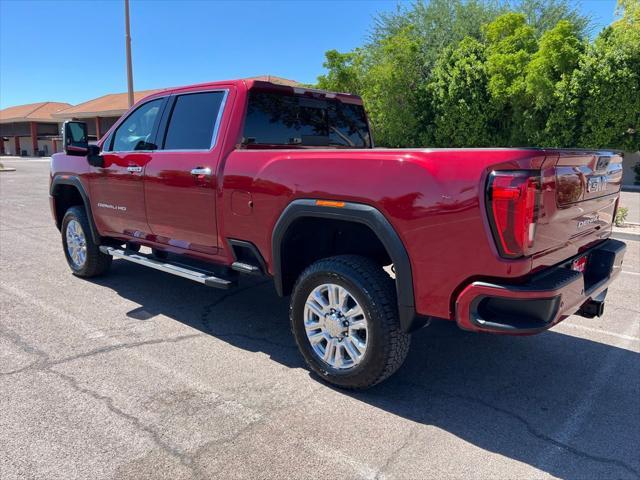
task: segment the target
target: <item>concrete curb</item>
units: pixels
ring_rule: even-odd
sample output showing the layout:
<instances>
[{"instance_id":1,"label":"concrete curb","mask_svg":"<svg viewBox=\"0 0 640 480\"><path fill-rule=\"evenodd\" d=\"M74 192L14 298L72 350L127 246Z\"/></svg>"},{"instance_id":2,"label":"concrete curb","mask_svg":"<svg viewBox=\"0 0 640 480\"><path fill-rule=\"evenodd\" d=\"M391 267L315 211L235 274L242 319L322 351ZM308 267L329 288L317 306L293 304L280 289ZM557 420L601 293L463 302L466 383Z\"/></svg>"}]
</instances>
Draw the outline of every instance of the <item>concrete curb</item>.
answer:
<instances>
[{"instance_id":1,"label":"concrete curb","mask_svg":"<svg viewBox=\"0 0 640 480\"><path fill-rule=\"evenodd\" d=\"M621 231L617 230L619 231L613 231L611 235L611 239L612 238L620 240L635 241L640 241L640 233L632 232L625 232Z\"/></svg>"}]
</instances>

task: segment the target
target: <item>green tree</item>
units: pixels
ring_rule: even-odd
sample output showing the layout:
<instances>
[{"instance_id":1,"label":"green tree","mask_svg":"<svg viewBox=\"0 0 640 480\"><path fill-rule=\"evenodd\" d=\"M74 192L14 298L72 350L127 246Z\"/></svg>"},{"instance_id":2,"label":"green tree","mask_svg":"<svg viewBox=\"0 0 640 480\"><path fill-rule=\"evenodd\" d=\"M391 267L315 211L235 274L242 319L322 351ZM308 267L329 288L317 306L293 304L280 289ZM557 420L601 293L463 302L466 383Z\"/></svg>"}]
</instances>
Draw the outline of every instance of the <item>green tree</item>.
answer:
<instances>
[{"instance_id":1,"label":"green tree","mask_svg":"<svg viewBox=\"0 0 640 480\"><path fill-rule=\"evenodd\" d=\"M495 109L498 121L497 141L499 145L508 146L517 146L528 145L528 106L526 92L526 70L531 59L537 48L537 42L534 29L526 23L526 17L520 13L508 13L499 17L485 27L487 51L486 68L488 76L488 89L491 100L491 108Z\"/></svg>"},{"instance_id":2,"label":"green tree","mask_svg":"<svg viewBox=\"0 0 640 480\"><path fill-rule=\"evenodd\" d=\"M488 76L486 68L485 46L475 38L467 37L455 47L450 47L440 58L436 64L429 87L434 105L434 117L433 146L442 146L459 147L471 145L480 147L495 144L495 133L492 128L495 122L495 116L490 107L490 96L488 92Z\"/></svg>"},{"instance_id":3,"label":"green tree","mask_svg":"<svg viewBox=\"0 0 640 480\"><path fill-rule=\"evenodd\" d=\"M570 92L572 76L578 65L585 46L579 35L579 27L566 20L561 20L551 29L545 32L540 39L538 50L534 53L526 70L526 89L529 106L528 123L529 139L531 144L541 146L568 146L575 145L575 115Z\"/></svg>"},{"instance_id":4,"label":"green tree","mask_svg":"<svg viewBox=\"0 0 640 480\"><path fill-rule=\"evenodd\" d=\"M640 2L636 0L624 0L619 3L622 13L622 17L599 35L592 46L583 57L572 85L572 94L580 120L578 142L581 146L598 148L608 147L634 151L640 149L640 60Z\"/></svg>"},{"instance_id":5,"label":"green tree","mask_svg":"<svg viewBox=\"0 0 640 480\"><path fill-rule=\"evenodd\" d=\"M563 0L419 0L409 6L400 6L393 12L379 16L375 22L369 39L362 47L346 53L328 51L324 65L326 73L318 78L318 86L326 89L356 93L363 97L369 114L376 144L380 146L479 145L531 145L541 141L554 141L572 116L579 116L581 105L575 105L577 88L570 71L588 25L588 19L580 15ZM572 131L563 143L570 143L577 133ZM566 115L558 104L571 106Z\"/></svg>"},{"instance_id":6,"label":"green tree","mask_svg":"<svg viewBox=\"0 0 640 480\"><path fill-rule=\"evenodd\" d=\"M417 106L421 100L423 73L420 65L415 62L419 45L412 28L408 27L384 39L372 57L372 62L367 71L367 75L363 82L363 95L367 102L374 135L377 143L392 147L398 147L417 144L419 132L418 123L419 116Z\"/></svg>"},{"instance_id":7,"label":"green tree","mask_svg":"<svg viewBox=\"0 0 640 480\"><path fill-rule=\"evenodd\" d=\"M362 85L363 69L362 64L363 56L360 50L356 49L355 51L346 53L341 53L336 50L330 50L325 53L326 59L322 66L329 72L325 75L319 76L317 84L318 88L334 91L338 91L347 93L362 94Z\"/></svg>"},{"instance_id":8,"label":"green tree","mask_svg":"<svg viewBox=\"0 0 640 480\"><path fill-rule=\"evenodd\" d=\"M578 9L565 0L521 0L512 3L510 6L515 12L524 14L528 25L532 26L538 37L542 36L547 31L554 28L561 21L567 21L572 24L581 38L586 37L591 28L591 21L590 17L581 14Z\"/></svg>"}]
</instances>

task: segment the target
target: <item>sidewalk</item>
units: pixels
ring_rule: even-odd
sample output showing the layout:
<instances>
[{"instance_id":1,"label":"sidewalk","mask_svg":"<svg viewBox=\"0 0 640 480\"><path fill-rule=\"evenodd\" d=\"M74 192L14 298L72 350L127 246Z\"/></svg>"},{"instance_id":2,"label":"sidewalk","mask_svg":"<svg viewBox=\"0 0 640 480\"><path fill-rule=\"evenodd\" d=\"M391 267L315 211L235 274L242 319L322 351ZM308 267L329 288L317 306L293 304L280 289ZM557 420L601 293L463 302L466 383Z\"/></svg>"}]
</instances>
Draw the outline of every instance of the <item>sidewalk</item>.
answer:
<instances>
[{"instance_id":1,"label":"sidewalk","mask_svg":"<svg viewBox=\"0 0 640 480\"><path fill-rule=\"evenodd\" d=\"M19 162L51 162L51 156L45 157L36 157L10 156L2 155L0 158L0 163L5 163L5 167L8 162L12 163Z\"/></svg>"},{"instance_id":2,"label":"sidewalk","mask_svg":"<svg viewBox=\"0 0 640 480\"><path fill-rule=\"evenodd\" d=\"M627 191L625 192L621 192L620 202L619 205L628 209L628 214L625 222L640 224L640 192L631 192Z\"/></svg>"}]
</instances>

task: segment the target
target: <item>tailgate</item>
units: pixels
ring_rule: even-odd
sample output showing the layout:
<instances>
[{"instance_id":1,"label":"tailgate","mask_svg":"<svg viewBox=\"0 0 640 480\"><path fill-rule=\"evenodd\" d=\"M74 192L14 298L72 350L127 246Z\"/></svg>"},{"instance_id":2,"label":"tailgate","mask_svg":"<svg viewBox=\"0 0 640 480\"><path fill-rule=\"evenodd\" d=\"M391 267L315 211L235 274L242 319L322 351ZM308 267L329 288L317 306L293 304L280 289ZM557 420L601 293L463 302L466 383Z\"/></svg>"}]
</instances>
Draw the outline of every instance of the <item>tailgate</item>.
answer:
<instances>
[{"instance_id":1,"label":"tailgate","mask_svg":"<svg viewBox=\"0 0 640 480\"><path fill-rule=\"evenodd\" d=\"M543 189L541 210L536 235L534 259L534 268L553 265L575 255L610 235L622 181L622 157L611 152L579 151L557 150L548 156L542 174Z\"/></svg>"}]
</instances>

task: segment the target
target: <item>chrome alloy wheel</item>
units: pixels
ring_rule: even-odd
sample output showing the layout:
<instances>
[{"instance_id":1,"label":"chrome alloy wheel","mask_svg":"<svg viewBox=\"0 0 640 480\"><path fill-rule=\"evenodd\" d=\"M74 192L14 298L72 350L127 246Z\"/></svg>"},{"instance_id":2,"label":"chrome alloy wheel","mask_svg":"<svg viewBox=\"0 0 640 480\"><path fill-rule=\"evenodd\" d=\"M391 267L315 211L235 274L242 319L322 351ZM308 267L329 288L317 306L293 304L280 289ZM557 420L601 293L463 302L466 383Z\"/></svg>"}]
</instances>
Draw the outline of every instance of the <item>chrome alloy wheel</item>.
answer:
<instances>
[{"instance_id":1,"label":"chrome alloy wheel","mask_svg":"<svg viewBox=\"0 0 640 480\"><path fill-rule=\"evenodd\" d=\"M67 224L66 231L67 252L75 268L80 269L84 266L87 256L87 248L85 235L81 225L77 220L73 219Z\"/></svg>"},{"instance_id":2,"label":"chrome alloy wheel","mask_svg":"<svg viewBox=\"0 0 640 480\"><path fill-rule=\"evenodd\" d=\"M307 336L313 351L318 358L334 369L345 370L357 366L362 360L366 352L368 339L367 329L368 325L367 318L362 308L351 293L344 287L334 284L322 284L314 289L307 298L304 309L304 324Z\"/></svg>"}]
</instances>

